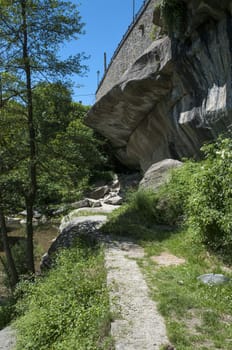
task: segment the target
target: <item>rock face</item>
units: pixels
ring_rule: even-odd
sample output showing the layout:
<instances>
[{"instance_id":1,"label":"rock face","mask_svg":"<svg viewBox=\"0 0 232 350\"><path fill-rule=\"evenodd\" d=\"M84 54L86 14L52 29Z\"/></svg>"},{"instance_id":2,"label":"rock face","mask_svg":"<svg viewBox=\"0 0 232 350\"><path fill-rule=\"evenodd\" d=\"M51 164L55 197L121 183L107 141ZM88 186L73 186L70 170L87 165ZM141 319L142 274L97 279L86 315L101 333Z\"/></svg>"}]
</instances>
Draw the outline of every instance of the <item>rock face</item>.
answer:
<instances>
[{"instance_id":1,"label":"rock face","mask_svg":"<svg viewBox=\"0 0 232 350\"><path fill-rule=\"evenodd\" d=\"M151 164L168 158L179 159L183 157L200 157L199 149L204 141L212 139L218 135L229 130L232 125L232 90L231 86L232 78L232 2L212 0L208 1L193 0L186 2L186 14L187 24L185 32L181 38L164 36L153 42L150 46L127 70L114 87L98 100L89 112L85 123L97 130L110 140L117 156L123 163L131 167L140 168L146 171ZM157 25L162 25L158 14L153 17Z\"/></svg>"}]
</instances>

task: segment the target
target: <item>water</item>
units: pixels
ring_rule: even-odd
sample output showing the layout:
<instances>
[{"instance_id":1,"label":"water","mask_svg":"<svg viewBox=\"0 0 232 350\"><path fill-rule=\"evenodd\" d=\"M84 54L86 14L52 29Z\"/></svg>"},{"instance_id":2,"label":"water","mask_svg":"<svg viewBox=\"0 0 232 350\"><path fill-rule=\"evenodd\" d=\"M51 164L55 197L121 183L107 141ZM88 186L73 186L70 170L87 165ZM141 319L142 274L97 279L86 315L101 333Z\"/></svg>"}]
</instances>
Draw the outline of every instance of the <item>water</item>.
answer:
<instances>
[{"instance_id":1,"label":"water","mask_svg":"<svg viewBox=\"0 0 232 350\"><path fill-rule=\"evenodd\" d=\"M45 224L40 224L34 228L34 236L35 258L35 268L37 273L39 270L40 260L43 254L47 251L51 244L53 239L57 236L59 223L47 223ZM7 226L8 230L8 236L11 244L15 244L21 240L25 239L25 227L19 224L11 224ZM7 290L4 284L4 280L5 276L3 267L0 262L0 298L7 295ZM0 247L0 256L4 256L4 253L2 247Z\"/></svg>"}]
</instances>

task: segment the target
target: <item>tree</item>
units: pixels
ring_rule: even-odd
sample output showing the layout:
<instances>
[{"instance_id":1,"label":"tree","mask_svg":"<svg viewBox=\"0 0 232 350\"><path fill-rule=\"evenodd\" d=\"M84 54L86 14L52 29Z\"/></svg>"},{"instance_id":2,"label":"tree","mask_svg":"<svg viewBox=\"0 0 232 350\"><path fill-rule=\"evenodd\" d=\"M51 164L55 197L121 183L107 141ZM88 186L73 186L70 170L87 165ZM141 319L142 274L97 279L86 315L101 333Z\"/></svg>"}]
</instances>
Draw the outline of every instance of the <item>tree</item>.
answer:
<instances>
[{"instance_id":1,"label":"tree","mask_svg":"<svg viewBox=\"0 0 232 350\"><path fill-rule=\"evenodd\" d=\"M0 217L1 237L6 257L6 264L4 264L5 269L9 277L10 286L13 288L18 281L18 274L11 251L7 233L5 214L12 208L17 206L20 201L20 193L15 191L15 185L19 186L18 181L20 174L20 168L21 162L25 160L25 141L23 136L25 136L25 124L22 118L17 115L17 110L21 112L21 106L19 106L15 103L11 102L6 102L7 100L6 96L4 96L4 101L0 110L0 126L1 124L0 133ZM4 104L7 103L8 107L7 112Z\"/></svg>"},{"instance_id":2,"label":"tree","mask_svg":"<svg viewBox=\"0 0 232 350\"><path fill-rule=\"evenodd\" d=\"M21 102L25 108L24 112L27 122L28 143L27 147L29 156L28 159L28 176L27 187L25 190L25 201L27 213L27 222L26 226L27 238L28 269L34 273L33 232L33 209L36 198L37 188L37 165L38 159L36 139L36 133L33 104L33 90L38 82L49 80L56 81L74 73L81 74L86 67L80 64L85 55L81 54L74 55L62 60L58 55L59 49L64 42L74 38L77 39L79 34L82 34L83 24L76 6L69 1L49 0L0 0L0 71L4 73L7 72L14 76L16 80L20 82L15 92L14 98Z\"/></svg>"},{"instance_id":3,"label":"tree","mask_svg":"<svg viewBox=\"0 0 232 350\"><path fill-rule=\"evenodd\" d=\"M59 132L64 131L67 127L72 118L71 113L73 108L72 104L72 100L71 91L68 86L66 86L60 82L54 83L44 83L38 84L34 90L33 95L34 117L35 121L35 125L37 133L37 142L41 145L46 145Z\"/></svg>"}]
</instances>

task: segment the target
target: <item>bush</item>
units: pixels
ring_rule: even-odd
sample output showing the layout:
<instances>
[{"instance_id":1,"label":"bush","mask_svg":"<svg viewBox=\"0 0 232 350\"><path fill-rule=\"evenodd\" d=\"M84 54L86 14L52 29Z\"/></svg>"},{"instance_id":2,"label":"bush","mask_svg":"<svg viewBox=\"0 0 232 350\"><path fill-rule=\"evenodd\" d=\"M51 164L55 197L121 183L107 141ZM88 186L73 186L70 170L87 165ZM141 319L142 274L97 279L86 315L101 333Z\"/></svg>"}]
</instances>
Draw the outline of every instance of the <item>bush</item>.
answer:
<instances>
[{"instance_id":1,"label":"bush","mask_svg":"<svg viewBox=\"0 0 232 350\"><path fill-rule=\"evenodd\" d=\"M191 192L188 199L187 210L188 218L188 222L202 238L204 242L214 249L226 249L232 246L232 141L229 137L224 139L220 138L217 142L204 146L202 149L205 154L205 158L191 182Z\"/></svg>"},{"instance_id":2,"label":"bush","mask_svg":"<svg viewBox=\"0 0 232 350\"><path fill-rule=\"evenodd\" d=\"M77 245L75 248L62 251L58 258L56 267L48 273L46 277L38 279L33 284L27 282L20 285L17 292L19 295L23 294L23 298L18 302L17 307L20 316L16 323L18 333L17 350L66 350L109 349L109 339L107 335L109 323L109 306L108 295L106 285L106 276L104 266L104 257L101 249L84 248Z\"/></svg>"},{"instance_id":3,"label":"bush","mask_svg":"<svg viewBox=\"0 0 232 350\"><path fill-rule=\"evenodd\" d=\"M179 216L183 215L188 226L195 230L196 235L206 244L211 248L215 250L222 249L224 253L232 247L232 142L231 138L224 138L220 137L216 142L203 146L201 149L204 155L204 159L200 162L188 161L180 168L174 170L169 183L161 188L159 192L160 202L165 202L164 219L170 222Z\"/></svg>"},{"instance_id":4,"label":"bush","mask_svg":"<svg viewBox=\"0 0 232 350\"><path fill-rule=\"evenodd\" d=\"M202 151L205 157L201 162L189 161L185 162L183 166L172 171L170 181L159 189L157 193L140 191L131 195L125 205L117 211L111 215L111 220L102 228L107 232L113 232L116 234L128 234L137 238L141 237L146 230L151 228L156 224L165 224L174 225L182 222L186 223L188 227L194 230L196 237L200 238L210 248L225 254L230 252L232 247L232 138L219 138L216 142L203 146Z\"/></svg>"},{"instance_id":5,"label":"bush","mask_svg":"<svg viewBox=\"0 0 232 350\"><path fill-rule=\"evenodd\" d=\"M0 304L0 330L4 328L11 322L15 315L15 302L14 298L9 298L9 299L4 302L5 303Z\"/></svg>"},{"instance_id":6,"label":"bush","mask_svg":"<svg viewBox=\"0 0 232 350\"><path fill-rule=\"evenodd\" d=\"M161 15L163 18L165 23L168 30L169 35L178 37L185 31L186 25L187 9L186 5L183 1L179 0L162 0L161 5Z\"/></svg>"},{"instance_id":7,"label":"bush","mask_svg":"<svg viewBox=\"0 0 232 350\"><path fill-rule=\"evenodd\" d=\"M160 212L160 221L171 224L171 223L175 224L185 221L187 213L186 212L187 207L188 199L191 193L191 182L194 174L197 174L200 164L196 162L192 161L186 161L182 166L171 171L170 176L170 181L164 185L160 188L158 193L159 199L158 206L157 206Z\"/></svg>"}]
</instances>

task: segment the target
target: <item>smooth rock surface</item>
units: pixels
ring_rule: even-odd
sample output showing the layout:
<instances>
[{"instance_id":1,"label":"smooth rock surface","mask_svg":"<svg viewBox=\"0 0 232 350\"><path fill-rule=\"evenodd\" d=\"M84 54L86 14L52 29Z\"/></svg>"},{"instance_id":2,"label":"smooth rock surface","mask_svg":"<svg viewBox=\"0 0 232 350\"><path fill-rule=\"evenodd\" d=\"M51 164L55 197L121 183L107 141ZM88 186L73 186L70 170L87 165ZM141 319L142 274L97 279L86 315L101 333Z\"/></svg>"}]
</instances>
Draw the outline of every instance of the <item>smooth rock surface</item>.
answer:
<instances>
[{"instance_id":1,"label":"smooth rock surface","mask_svg":"<svg viewBox=\"0 0 232 350\"><path fill-rule=\"evenodd\" d=\"M91 207L84 208L80 208L72 211L67 215L62 218L60 227L59 228L60 233L66 226L66 225L74 220L77 222L80 220L82 221L86 217L90 216L92 212L93 213L96 213L100 215L106 213L111 213L111 212L119 207L118 205L114 205L106 204L102 203L104 204L100 207L89 208ZM81 216L82 211L83 212L87 212L90 214L87 216ZM97 215L95 217L96 218L99 216ZM94 215L92 216L94 219Z\"/></svg>"},{"instance_id":2,"label":"smooth rock surface","mask_svg":"<svg viewBox=\"0 0 232 350\"><path fill-rule=\"evenodd\" d=\"M218 285L227 283L231 280L230 279L222 274L217 274L209 273L211 274L206 274L202 275L197 278L198 280L205 284L212 285Z\"/></svg>"},{"instance_id":3,"label":"smooth rock surface","mask_svg":"<svg viewBox=\"0 0 232 350\"><path fill-rule=\"evenodd\" d=\"M153 190L157 190L160 186L166 182L167 182L170 171L172 169L182 166L182 162L176 160L170 159L165 159L165 160L158 162L154 164L148 169L144 175L144 176L140 183L139 188L140 189Z\"/></svg>"},{"instance_id":4,"label":"smooth rock surface","mask_svg":"<svg viewBox=\"0 0 232 350\"><path fill-rule=\"evenodd\" d=\"M75 242L78 238L87 239L89 244L96 242L97 237L99 233L98 231L101 226L107 219L107 217L103 215L97 215L93 216L87 216L77 217L63 224L60 228L60 233L53 241L46 254L44 254L41 260L40 266L41 270L48 269L53 266L54 258L54 254L58 252L60 248L61 249L68 248L72 247Z\"/></svg>"},{"instance_id":5,"label":"smooth rock surface","mask_svg":"<svg viewBox=\"0 0 232 350\"><path fill-rule=\"evenodd\" d=\"M15 346L16 342L16 334L14 330L10 327L11 326L5 328L1 330L0 331L0 350L13 350Z\"/></svg>"}]
</instances>

